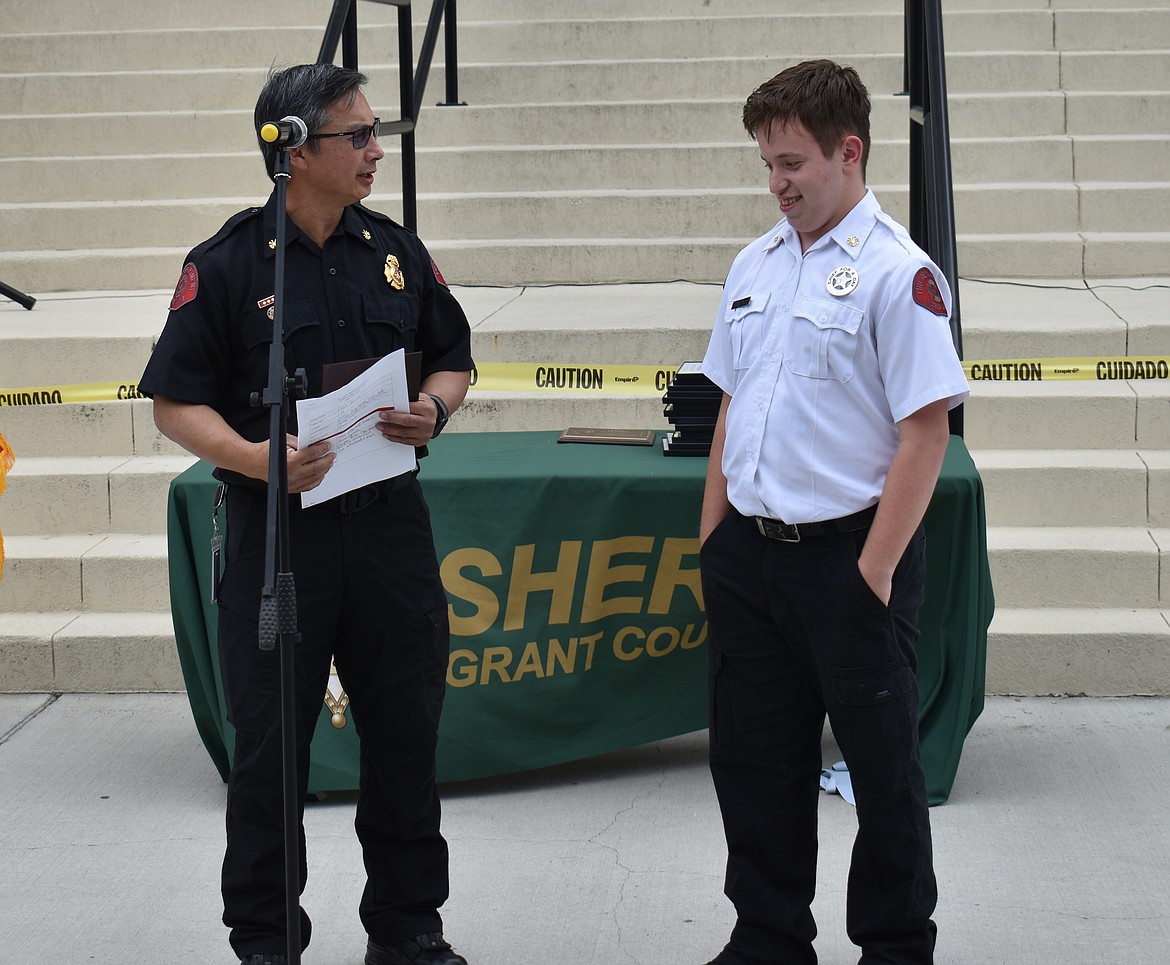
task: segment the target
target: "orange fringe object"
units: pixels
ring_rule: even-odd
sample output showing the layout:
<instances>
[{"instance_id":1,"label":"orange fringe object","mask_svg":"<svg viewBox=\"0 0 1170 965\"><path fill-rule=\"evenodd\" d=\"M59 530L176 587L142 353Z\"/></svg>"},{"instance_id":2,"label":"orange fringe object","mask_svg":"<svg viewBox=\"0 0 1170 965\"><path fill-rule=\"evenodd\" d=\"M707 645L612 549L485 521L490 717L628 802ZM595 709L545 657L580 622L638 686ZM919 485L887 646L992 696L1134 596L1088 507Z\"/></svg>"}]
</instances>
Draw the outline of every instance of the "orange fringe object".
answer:
<instances>
[{"instance_id":1,"label":"orange fringe object","mask_svg":"<svg viewBox=\"0 0 1170 965\"><path fill-rule=\"evenodd\" d=\"M6 487L6 479L7 473L15 463L15 457L11 448L2 434L0 434L0 493L3 493ZM0 535L0 578L2 578L5 557L2 532Z\"/></svg>"}]
</instances>

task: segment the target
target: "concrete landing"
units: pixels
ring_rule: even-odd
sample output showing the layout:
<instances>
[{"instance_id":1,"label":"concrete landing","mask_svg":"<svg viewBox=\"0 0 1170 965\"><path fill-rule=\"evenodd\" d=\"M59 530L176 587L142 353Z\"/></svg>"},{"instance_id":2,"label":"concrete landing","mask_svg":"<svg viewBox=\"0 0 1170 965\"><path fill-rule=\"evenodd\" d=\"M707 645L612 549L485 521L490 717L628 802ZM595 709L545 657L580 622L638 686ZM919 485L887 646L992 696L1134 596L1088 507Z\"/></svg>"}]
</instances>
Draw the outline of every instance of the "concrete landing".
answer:
<instances>
[{"instance_id":1,"label":"concrete landing","mask_svg":"<svg viewBox=\"0 0 1170 965\"><path fill-rule=\"evenodd\" d=\"M1082 965L1170 961L1170 772L1164 766L1170 734L1170 699L991 699L969 738L951 801L931 811L940 883L938 965ZM219 918L218 875L222 849L224 788L200 744L183 695L62 696L0 695L0 943L5 961L34 963L233 962ZM444 829L452 854L452 896L444 910L448 935L473 965L520 965L551 960L565 965L684 965L708 961L725 942L733 911L721 892L725 854L719 815L706 764L706 734L701 732L589 760L522 775L445 786ZM305 965L360 965L365 939L355 911L364 879L352 829L353 796L343 794L308 807L310 879L304 902L316 925ZM841 797L822 795L817 949L824 965L855 963L858 954L843 935L844 878L856 816ZM826 736L824 760L840 759Z\"/></svg>"}]
</instances>

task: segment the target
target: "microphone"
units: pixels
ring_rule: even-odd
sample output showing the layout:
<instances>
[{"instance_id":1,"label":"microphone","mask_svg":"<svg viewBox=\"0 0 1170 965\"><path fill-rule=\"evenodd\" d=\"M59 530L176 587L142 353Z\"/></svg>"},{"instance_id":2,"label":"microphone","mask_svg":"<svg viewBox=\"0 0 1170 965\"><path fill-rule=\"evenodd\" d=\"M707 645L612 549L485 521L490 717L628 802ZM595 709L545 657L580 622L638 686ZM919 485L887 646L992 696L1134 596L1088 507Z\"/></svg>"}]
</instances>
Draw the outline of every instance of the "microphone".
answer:
<instances>
[{"instance_id":1,"label":"microphone","mask_svg":"<svg viewBox=\"0 0 1170 965\"><path fill-rule=\"evenodd\" d=\"M290 114L277 122L269 121L261 125L259 132L261 139L268 144L280 148L294 148L302 146L308 138L308 131L307 126L301 118Z\"/></svg>"}]
</instances>

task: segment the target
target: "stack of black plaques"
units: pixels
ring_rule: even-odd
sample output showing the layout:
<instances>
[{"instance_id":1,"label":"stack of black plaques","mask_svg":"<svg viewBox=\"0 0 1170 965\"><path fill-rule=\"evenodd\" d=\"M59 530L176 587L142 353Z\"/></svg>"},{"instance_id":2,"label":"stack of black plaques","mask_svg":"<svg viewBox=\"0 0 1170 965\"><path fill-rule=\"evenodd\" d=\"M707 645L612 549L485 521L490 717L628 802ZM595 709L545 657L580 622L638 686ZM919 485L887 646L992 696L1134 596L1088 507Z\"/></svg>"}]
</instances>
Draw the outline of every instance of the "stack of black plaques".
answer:
<instances>
[{"instance_id":1,"label":"stack of black plaques","mask_svg":"<svg viewBox=\"0 0 1170 965\"><path fill-rule=\"evenodd\" d=\"M701 372L701 362L684 362L668 385L663 399L665 416L675 429L662 439L664 455L686 455L707 456L710 451L722 396L721 389Z\"/></svg>"}]
</instances>

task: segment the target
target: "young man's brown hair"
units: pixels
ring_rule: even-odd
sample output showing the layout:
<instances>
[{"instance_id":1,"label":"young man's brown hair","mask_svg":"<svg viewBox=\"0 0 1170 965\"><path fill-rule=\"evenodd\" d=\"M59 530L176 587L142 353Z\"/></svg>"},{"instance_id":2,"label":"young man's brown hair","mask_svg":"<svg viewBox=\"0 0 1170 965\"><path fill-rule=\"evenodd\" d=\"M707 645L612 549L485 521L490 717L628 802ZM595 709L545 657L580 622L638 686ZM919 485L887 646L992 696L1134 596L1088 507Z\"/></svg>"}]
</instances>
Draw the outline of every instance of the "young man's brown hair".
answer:
<instances>
[{"instance_id":1,"label":"young man's brown hair","mask_svg":"<svg viewBox=\"0 0 1170 965\"><path fill-rule=\"evenodd\" d=\"M743 125L753 138L761 127L798 122L819 144L827 159L846 135L857 135L863 143L862 168L863 181L870 151L870 97L856 70L828 60L812 60L786 69L760 86L748 97L743 110Z\"/></svg>"}]
</instances>

